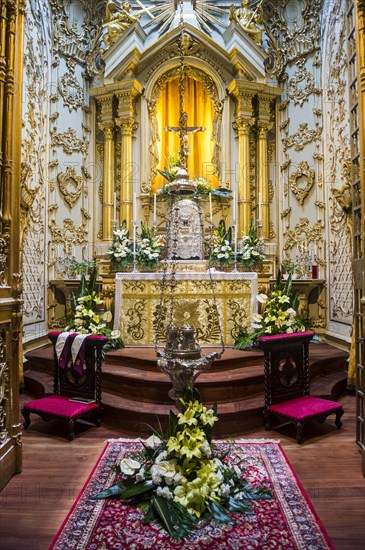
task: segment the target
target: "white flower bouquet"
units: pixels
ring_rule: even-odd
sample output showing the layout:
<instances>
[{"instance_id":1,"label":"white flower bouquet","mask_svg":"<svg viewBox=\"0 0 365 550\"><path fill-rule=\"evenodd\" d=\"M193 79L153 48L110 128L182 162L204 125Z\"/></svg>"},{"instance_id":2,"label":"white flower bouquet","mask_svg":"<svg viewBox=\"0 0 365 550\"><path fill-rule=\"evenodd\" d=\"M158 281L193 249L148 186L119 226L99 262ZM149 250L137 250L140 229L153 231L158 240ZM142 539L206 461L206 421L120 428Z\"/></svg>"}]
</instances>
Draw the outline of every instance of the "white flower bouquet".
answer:
<instances>
[{"instance_id":1,"label":"white flower bouquet","mask_svg":"<svg viewBox=\"0 0 365 550\"><path fill-rule=\"evenodd\" d=\"M126 222L124 219L122 223L119 230L113 230L113 241L110 249L108 252L110 259L112 268L122 270L122 271L132 266L133 262L133 244L129 238L129 231L126 226Z\"/></svg>"},{"instance_id":2,"label":"white flower bouquet","mask_svg":"<svg viewBox=\"0 0 365 550\"><path fill-rule=\"evenodd\" d=\"M257 344L258 337L280 334L287 334L297 332L304 332L306 329L304 322L298 314L299 298L298 292L293 293L292 286L292 279L291 274L285 283L282 280L281 272L279 271L276 283L270 297L264 294L257 295L257 300L264 305L264 309L263 313L257 313L252 315L251 330L241 328L235 342L235 349L243 349Z\"/></svg>"},{"instance_id":3,"label":"white flower bouquet","mask_svg":"<svg viewBox=\"0 0 365 550\"><path fill-rule=\"evenodd\" d=\"M241 241L241 247L238 254L237 259L238 263L242 265L247 270L253 269L257 270L261 268L265 255L263 251L264 245L264 240L258 236L257 231L255 225L251 223L249 228L248 233L243 235Z\"/></svg>"},{"instance_id":4,"label":"white flower bouquet","mask_svg":"<svg viewBox=\"0 0 365 550\"><path fill-rule=\"evenodd\" d=\"M230 226L227 231L224 220L220 220L218 227L214 232L214 236L213 247L211 251L210 258L210 265L219 267L233 266L234 254L234 249L232 241L232 229Z\"/></svg>"},{"instance_id":5,"label":"white flower bouquet","mask_svg":"<svg viewBox=\"0 0 365 550\"><path fill-rule=\"evenodd\" d=\"M161 260L162 247L162 243L160 238L156 234L155 229L146 227L142 221L141 226L141 234L140 234L137 246L137 257L139 265L142 269L150 270L155 268Z\"/></svg>"},{"instance_id":6,"label":"white flower bouquet","mask_svg":"<svg viewBox=\"0 0 365 550\"><path fill-rule=\"evenodd\" d=\"M233 513L250 513L251 509L250 502L254 499L271 499L271 492L265 488L255 488L244 479L242 469L228 459L227 450L219 452L211 439L213 425L218 420L215 409L207 409L198 399L187 401L181 400L183 411L177 415L170 413L168 435L154 434L143 443L143 450L122 459L117 468L120 478L117 484L91 497L98 499L118 496L129 503L135 504L145 512L144 522L149 523L154 520L160 521L163 526L174 540L188 537L194 529L199 520L215 521L219 523L234 523Z\"/></svg>"}]
</instances>

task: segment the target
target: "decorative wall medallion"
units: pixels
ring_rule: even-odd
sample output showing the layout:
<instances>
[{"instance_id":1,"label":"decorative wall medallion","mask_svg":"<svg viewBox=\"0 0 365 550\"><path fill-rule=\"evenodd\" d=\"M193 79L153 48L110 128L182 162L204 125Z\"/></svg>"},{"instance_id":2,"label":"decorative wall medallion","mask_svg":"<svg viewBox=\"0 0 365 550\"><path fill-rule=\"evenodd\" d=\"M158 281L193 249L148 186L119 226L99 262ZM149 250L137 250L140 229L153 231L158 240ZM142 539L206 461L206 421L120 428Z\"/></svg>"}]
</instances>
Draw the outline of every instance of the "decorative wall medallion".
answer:
<instances>
[{"instance_id":1,"label":"decorative wall medallion","mask_svg":"<svg viewBox=\"0 0 365 550\"><path fill-rule=\"evenodd\" d=\"M64 101L64 104L68 107L69 111L76 110L82 106L83 102L83 90L78 81L75 75L69 72L64 75L58 79L58 90Z\"/></svg>"},{"instance_id":2,"label":"decorative wall medallion","mask_svg":"<svg viewBox=\"0 0 365 550\"><path fill-rule=\"evenodd\" d=\"M304 102L308 100L308 96L314 93L321 93L321 91L315 87L314 75L308 71L305 67L304 69L299 69L289 81L288 84L287 93L290 98L293 99L295 105L298 105L302 106Z\"/></svg>"},{"instance_id":3,"label":"decorative wall medallion","mask_svg":"<svg viewBox=\"0 0 365 550\"><path fill-rule=\"evenodd\" d=\"M52 133L52 146L62 146L65 153L69 155L75 152L79 152L86 153L88 147L88 143L83 140L78 138L76 134L76 130L69 127L67 131L59 134L55 132Z\"/></svg>"},{"instance_id":4,"label":"decorative wall medallion","mask_svg":"<svg viewBox=\"0 0 365 550\"><path fill-rule=\"evenodd\" d=\"M69 166L66 171L57 175L57 180L60 190L63 195L66 202L72 208L74 204L81 195L82 187L82 178L76 175L75 167Z\"/></svg>"},{"instance_id":5,"label":"decorative wall medallion","mask_svg":"<svg viewBox=\"0 0 365 550\"><path fill-rule=\"evenodd\" d=\"M317 125L317 128L314 130L308 130L308 123L304 122L299 124L298 131L289 137L282 140L283 144L284 150L293 147L295 151L299 151L303 150L305 145L312 142L312 141L320 139L322 132L322 128Z\"/></svg>"},{"instance_id":6,"label":"decorative wall medallion","mask_svg":"<svg viewBox=\"0 0 365 550\"><path fill-rule=\"evenodd\" d=\"M305 160L299 163L298 170L290 175L290 187L299 202L302 206L314 184L315 180L315 172L309 169L309 165Z\"/></svg>"}]
</instances>

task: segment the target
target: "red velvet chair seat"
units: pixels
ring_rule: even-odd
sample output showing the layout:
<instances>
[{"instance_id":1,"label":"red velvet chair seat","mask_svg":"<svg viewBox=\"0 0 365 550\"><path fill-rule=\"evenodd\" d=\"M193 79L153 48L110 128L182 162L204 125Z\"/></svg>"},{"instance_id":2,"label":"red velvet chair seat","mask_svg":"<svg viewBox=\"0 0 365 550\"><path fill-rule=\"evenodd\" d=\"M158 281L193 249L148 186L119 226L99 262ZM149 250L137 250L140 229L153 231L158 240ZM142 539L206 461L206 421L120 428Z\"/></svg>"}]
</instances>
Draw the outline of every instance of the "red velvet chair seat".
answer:
<instances>
[{"instance_id":1,"label":"red velvet chair seat","mask_svg":"<svg viewBox=\"0 0 365 550\"><path fill-rule=\"evenodd\" d=\"M304 396L299 398L273 405L268 407L269 411L285 416L291 419L301 421L305 420L305 421L309 420L325 413L330 414L332 411L333 413L342 408L341 404L333 401L311 396Z\"/></svg>"},{"instance_id":2,"label":"red velvet chair seat","mask_svg":"<svg viewBox=\"0 0 365 550\"><path fill-rule=\"evenodd\" d=\"M54 395L27 402L23 407L31 412L37 413L50 414L53 416L57 416L68 419L83 416L87 413L99 408L99 406L95 403L88 404L70 401L70 398L63 396Z\"/></svg>"}]
</instances>

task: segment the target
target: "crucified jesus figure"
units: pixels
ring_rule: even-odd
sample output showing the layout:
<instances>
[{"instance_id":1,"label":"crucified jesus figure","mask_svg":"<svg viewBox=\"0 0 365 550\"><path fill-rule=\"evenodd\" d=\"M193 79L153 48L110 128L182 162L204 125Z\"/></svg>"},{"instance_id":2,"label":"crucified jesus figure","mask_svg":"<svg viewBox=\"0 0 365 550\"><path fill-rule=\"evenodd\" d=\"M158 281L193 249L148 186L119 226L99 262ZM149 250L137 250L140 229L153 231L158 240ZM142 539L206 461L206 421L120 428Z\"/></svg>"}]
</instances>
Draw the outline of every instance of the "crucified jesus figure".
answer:
<instances>
[{"instance_id":1,"label":"crucified jesus figure","mask_svg":"<svg viewBox=\"0 0 365 550\"><path fill-rule=\"evenodd\" d=\"M164 128L165 131L175 133L179 135L180 143L180 149L179 153L180 159L180 164L183 168L187 169L187 160L190 150L188 143L188 135L194 133L199 132L203 132L207 129L202 126L187 126L188 114L184 111L182 111L179 118L179 126L169 126Z\"/></svg>"}]
</instances>

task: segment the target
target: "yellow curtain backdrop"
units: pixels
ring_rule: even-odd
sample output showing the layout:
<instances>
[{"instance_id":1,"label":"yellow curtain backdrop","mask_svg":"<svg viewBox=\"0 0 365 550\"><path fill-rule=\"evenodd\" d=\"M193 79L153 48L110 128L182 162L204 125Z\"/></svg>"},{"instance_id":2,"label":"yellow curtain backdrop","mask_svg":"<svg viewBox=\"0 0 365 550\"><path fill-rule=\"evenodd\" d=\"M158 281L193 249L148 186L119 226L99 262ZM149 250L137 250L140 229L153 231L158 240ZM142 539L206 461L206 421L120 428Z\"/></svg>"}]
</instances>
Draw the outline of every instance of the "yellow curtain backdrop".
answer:
<instances>
[{"instance_id":1,"label":"yellow curtain backdrop","mask_svg":"<svg viewBox=\"0 0 365 550\"><path fill-rule=\"evenodd\" d=\"M185 76L184 110L188 115L188 126L202 126L207 129L203 132L197 132L189 135L188 140L190 151L188 162L188 171L190 178L205 178L209 184L215 187L219 184L217 177L213 173L214 167L211 161L213 152L214 142L211 138L214 115L214 106L202 83L191 78ZM160 139L158 143L159 161L157 168L162 169L168 166L168 158L170 154L176 156L180 147L179 136L172 132L168 132L163 129L168 126L178 126L180 113L179 93L178 88L179 80L177 78L167 82L166 87L162 92L157 105L157 117ZM163 186L167 181L158 174L153 181L153 191Z\"/></svg>"}]
</instances>

